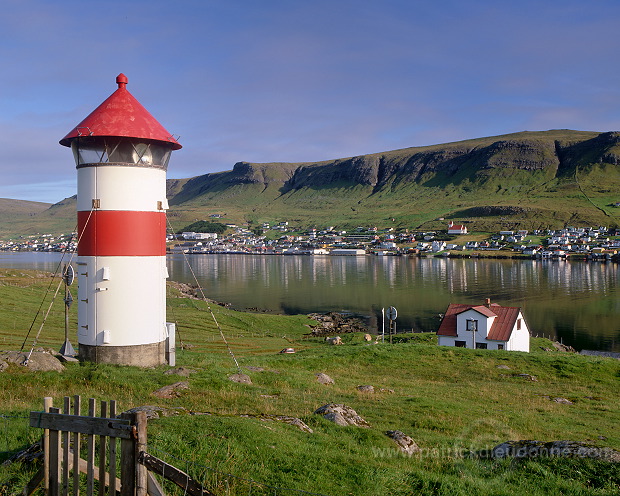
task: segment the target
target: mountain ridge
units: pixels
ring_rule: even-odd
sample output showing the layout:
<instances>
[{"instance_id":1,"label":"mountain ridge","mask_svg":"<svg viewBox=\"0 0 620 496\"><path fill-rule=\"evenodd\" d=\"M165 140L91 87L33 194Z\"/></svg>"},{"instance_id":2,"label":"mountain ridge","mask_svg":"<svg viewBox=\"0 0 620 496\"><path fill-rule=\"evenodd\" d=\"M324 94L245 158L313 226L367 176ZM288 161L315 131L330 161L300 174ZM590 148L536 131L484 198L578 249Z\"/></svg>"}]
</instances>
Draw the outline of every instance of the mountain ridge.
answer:
<instances>
[{"instance_id":1,"label":"mountain ridge","mask_svg":"<svg viewBox=\"0 0 620 496\"><path fill-rule=\"evenodd\" d=\"M265 222L288 220L302 227L337 225L345 227L368 224L390 225L397 228L437 228L444 225L441 217L471 223L471 229L486 230L502 227L544 228L574 223L619 226L620 209L611 206L620 200L620 133L564 130L522 132L314 162L282 163L237 162L231 170L166 181L170 221L175 229L195 220L217 215L231 223L255 225ZM35 216L42 220L65 215L70 209L70 198ZM5 229L0 222L0 233Z\"/></svg>"}]
</instances>

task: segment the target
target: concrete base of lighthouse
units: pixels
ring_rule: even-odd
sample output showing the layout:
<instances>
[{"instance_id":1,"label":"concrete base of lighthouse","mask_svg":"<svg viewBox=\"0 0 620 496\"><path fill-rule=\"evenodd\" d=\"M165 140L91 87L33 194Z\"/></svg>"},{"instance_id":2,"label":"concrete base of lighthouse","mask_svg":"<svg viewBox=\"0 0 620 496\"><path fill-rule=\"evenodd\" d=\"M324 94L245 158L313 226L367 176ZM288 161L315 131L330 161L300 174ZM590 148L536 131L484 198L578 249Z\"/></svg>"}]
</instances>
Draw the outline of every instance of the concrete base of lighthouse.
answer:
<instances>
[{"instance_id":1,"label":"concrete base of lighthouse","mask_svg":"<svg viewBox=\"0 0 620 496\"><path fill-rule=\"evenodd\" d=\"M156 343L125 346L93 346L79 343L79 356L80 360L98 363L125 365L144 367L154 367L166 363L165 355L166 349L166 340Z\"/></svg>"}]
</instances>

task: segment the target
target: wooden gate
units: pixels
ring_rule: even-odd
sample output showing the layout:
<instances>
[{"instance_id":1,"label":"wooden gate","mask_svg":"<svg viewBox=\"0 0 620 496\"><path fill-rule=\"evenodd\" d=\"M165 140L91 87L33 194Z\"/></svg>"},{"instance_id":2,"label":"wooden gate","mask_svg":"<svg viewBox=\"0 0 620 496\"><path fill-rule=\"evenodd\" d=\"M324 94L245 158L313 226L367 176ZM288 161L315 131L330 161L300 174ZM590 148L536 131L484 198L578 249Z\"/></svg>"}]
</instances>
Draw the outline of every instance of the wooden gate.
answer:
<instances>
[{"instance_id":1,"label":"wooden gate","mask_svg":"<svg viewBox=\"0 0 620 496\"><path fill-rule=\"evenodd\" d=\"M81 415L81 396L75 396L72 410L69 397L64 398L63 411L52 407L52 398L44 398L44 412L30 412L30 426L45 429L43 438L44 450L44 465L30 485L33 491L42 481L45 485L46 493L51 496L71 494L77 496L84 481L80 474L86 474L85 489L88 496L95 496L95 480L97 483L99 496L119 494L123 496L147 495L147 469L137 461L140 451L144 450L146 445L146 413L123 414L117 417L115 401L101 401L98 415L96 409L96 401L92 397L88 403L88 416ZM117 478L117 466L121 468ZM85 453L85 459L81 457L81 453Z\"/></svg>"},{"instance_id":2,"label":"wooden gate","mask_svg":"<svg viewBox=\"0 0 620 496\"><path fill-rule=\"evenodd\" d=\"M76 395L71 409L71 398L64 397L63 411L52 406L52 397L44 398L44 410L30 412L30 426L43 428L44 463L41 469L30 482L22 493L28 496L43 482L48 496L78 496L83 487L88 496L118 496L165 496L162 488L149 470L154 471L183 489L185 493L194 496L215 496L211 492L185 473L146 452L147 436L147 420L145 412L124 413L117 416L115 401L101 401L97 415L95 398L89 399L87 416L81 415L81 397Z\"/></svg>"}]
</instances>

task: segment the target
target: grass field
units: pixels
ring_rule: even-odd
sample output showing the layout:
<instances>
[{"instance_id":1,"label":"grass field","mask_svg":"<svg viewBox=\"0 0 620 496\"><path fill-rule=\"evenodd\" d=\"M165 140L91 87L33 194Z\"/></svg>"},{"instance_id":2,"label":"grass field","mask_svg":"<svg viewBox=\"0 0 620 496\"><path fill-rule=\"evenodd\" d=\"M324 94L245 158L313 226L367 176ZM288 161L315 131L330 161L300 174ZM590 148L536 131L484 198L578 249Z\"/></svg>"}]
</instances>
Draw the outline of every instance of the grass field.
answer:
<instances>
[{"instance_id":1,"label":"grass field","mask_svg":"<svg viewBox=\"0 0 620 496\"><path fill-rule=\"evenodd\" d=\"M162 373L169 367L146 369L85 363L69 364L64 372L33 373L15 365L0 374L0 462L41 436L38 430L27 427L27 412L41 409L43 396L53 396L59 405L64 395L118 400L120 411L147 404L178 410L180 414L149 421L148 450L191 474L219 495L300 494L272 488L289 488L327 495L488 494L614 495L620 493L620 470L617 464L589 460L544 458L536 461L473 460L462 456L464 451L490 448L505 440L532 439L543 441L567 439L620 449L619 361L544 350L551 347L547 340L532 339L532 353L459 349L436 346L433 334L398 335L398 344L367 344L359 334L343 335L343 346L330 346L318 338L306 338L308 317L241 313L215 305L210 305L243 371L251 377L252 384L238 384L227 378L238 371L212 320L207 303L184 297L177 287L169 286L168 317L179 325L177 364L197 371L187 379ZM50 274L0 269L0 349L19 349L50 281ZM339 427L312 412L329 402L347 404L371 424L371 428ZM0 495L18 494L35 468L16 464L0 468ZM63 308L59 303L43 329L38 344L57 349L63 341ZM423 451L418 455L404 457L385 434L386 430L400 430L412 437ZM162 400L151 395L155 389L185 379L190 385L178 398ZM300 418L313 430L313 434L274 419L274 415ZM323 372L335 379L332 385L318 384L316 374ZM374 385L375 394L359 392L357 385ZM295 347L296 354L278 354L284 347ZM570 400L572 405L550 401L556 396ZM537 381L524 380L520 373L536 376ZM169 494L183 494L182 490L165 487Z\"/></svg>"}]
</instances>

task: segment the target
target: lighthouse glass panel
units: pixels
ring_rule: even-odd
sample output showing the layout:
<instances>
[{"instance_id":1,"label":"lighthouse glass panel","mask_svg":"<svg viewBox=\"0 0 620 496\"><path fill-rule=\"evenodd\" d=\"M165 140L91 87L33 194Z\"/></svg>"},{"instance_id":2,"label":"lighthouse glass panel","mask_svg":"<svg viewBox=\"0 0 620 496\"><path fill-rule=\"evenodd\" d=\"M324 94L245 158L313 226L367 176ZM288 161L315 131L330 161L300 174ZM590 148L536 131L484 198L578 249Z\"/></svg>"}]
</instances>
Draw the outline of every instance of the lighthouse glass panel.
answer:
<instances>
[{"instance_id":1,"label":"lighthouse glass panel","mask_svg":"<svg viewBox=\"0 0 620 496\"><path fill-rule=\"evenodd\" d=\"M125 138L105 137L88 137L76 139L72 143L72 148L77 167L93 164L123 164L140 165L150 167L167 168L171 152L171 148L165 145L161 145L156 142L139 141Z\"/></svg>"}]
</instances>

